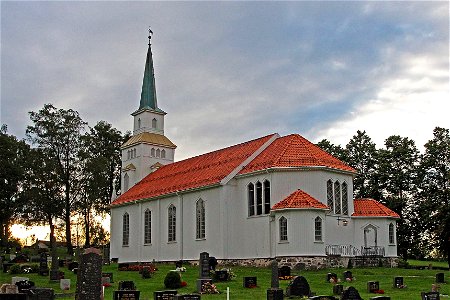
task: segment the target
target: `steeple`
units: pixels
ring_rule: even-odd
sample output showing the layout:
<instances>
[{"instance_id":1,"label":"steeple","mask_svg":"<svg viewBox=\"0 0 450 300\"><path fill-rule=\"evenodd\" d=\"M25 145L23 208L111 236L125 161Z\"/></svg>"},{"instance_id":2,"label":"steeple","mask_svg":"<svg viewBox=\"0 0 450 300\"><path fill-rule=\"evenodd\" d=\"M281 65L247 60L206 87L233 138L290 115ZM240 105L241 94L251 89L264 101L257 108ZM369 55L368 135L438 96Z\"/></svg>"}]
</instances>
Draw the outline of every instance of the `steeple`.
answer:
<instances>
[{"instance_id":1,"label":"steeple","mask_svg":"<svg viewBox=\"0 0 450 300\"><path fill-rule=\"evenodd\" d=\"M148 38L149 40L144 75L141 94L139 110L145 108L155 110L159 110L157 104L156 89L154 73L153 62L151 48L151 37L153 33L149 28L149 34Z\"/></svg>"}]
</instances>

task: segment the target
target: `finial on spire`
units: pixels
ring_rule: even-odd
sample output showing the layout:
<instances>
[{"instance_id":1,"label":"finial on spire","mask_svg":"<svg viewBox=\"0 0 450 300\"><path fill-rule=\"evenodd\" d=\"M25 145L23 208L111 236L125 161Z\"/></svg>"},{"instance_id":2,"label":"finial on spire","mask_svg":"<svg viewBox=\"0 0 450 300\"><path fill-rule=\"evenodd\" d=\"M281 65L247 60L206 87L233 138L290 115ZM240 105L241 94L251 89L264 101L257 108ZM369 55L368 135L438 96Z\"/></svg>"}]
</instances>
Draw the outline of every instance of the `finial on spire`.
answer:
<instances>
[{"instance_id":1,"label":"finial on spire","mask_svg":"<svg viewBox=\"0 0 450 300\"><path fill-rule=\"evenodd\" d=\"M153 34L153 32L150 27L149 25L148 33L149 31L149 36L148 37L149 41L149 45L150 45L150 41Z\"/></svg>"}]
</instances>

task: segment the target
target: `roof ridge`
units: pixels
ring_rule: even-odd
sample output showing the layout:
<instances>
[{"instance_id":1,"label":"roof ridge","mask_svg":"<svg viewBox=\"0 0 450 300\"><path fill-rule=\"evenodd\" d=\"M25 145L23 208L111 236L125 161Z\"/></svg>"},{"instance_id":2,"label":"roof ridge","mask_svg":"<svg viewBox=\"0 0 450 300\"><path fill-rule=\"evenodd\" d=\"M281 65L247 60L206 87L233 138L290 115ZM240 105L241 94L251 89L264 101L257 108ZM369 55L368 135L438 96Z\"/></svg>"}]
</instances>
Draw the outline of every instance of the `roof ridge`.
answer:
<instances>
[{"instance_id":1,"label":"roof ridge","mask_svg":"<svg viewBox=\"0 0 450 300\"><path fill-rule=\"evenodd\" d=\"M279 163L281 159L284 155L288 149L292 144L293 143L293 139L295 136L295 134L290 134L281 138L288 138L289 136L289 139L284 148L282 152L281 150L280 153L276 159L275 158L274 163Z\"/></svg>"}]
</instances>

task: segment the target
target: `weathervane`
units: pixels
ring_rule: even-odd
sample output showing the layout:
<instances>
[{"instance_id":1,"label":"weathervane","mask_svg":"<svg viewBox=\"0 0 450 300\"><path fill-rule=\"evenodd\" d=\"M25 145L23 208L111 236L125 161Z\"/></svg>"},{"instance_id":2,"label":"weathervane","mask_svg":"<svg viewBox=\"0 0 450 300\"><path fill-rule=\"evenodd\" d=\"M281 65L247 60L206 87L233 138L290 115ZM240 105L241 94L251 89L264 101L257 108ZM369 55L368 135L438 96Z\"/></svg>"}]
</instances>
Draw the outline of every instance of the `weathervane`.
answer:
<instances>
[{"instance_id":1,"label":"weathervane","mask_svg":"<svg viewBox=\"0 0 450 300\"><path fill-rule=\"evenodd\" d=\"M149 31L149 36L148 37L149 41L149 45L150 45L150 41L153 34L153 32L150 27L149 25L148 33Z\"/></svg>"}]
</instances>

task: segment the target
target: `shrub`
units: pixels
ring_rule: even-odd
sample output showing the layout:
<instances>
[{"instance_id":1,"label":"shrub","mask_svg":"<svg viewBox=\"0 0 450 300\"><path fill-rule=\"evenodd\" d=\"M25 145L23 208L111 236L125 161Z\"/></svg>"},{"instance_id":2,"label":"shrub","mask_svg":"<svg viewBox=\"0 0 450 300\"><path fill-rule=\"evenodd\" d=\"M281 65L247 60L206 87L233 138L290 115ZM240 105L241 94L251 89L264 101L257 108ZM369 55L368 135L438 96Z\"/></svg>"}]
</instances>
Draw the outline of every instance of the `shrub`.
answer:
<instances>
[{"instance_id":1,"label":"shrub","mask_svg":"<svg viewBox=\"0 0 450 300\"><path fill-rule=\"evenodd\" d=\"M170 271L166 276L164 280L164 284L166 288L171 289L176 289L181 287L181 277L178 272Z\"/></svg>"},{"instance_id":2,"label":"shrub","mask_svg":"<svg viewBox=\"0 0 450 300\"><path fill-rule=\"evenodd\" d=\"M142 277L143 279L150 278L151 278L152 274L151 269L148 267L143 267L142 270Z\"/></svg>"},{"instance_id":3,"label":"shrub","mask_svg":"<svg viewBox=\"0 0 450 300\"><path fill-rule=\"evenodd\" d=\"M22 269L20 264L13 264L10 268L9 270L10 274L20 274L22 273Z\"/></svg>"}]
</instances>

